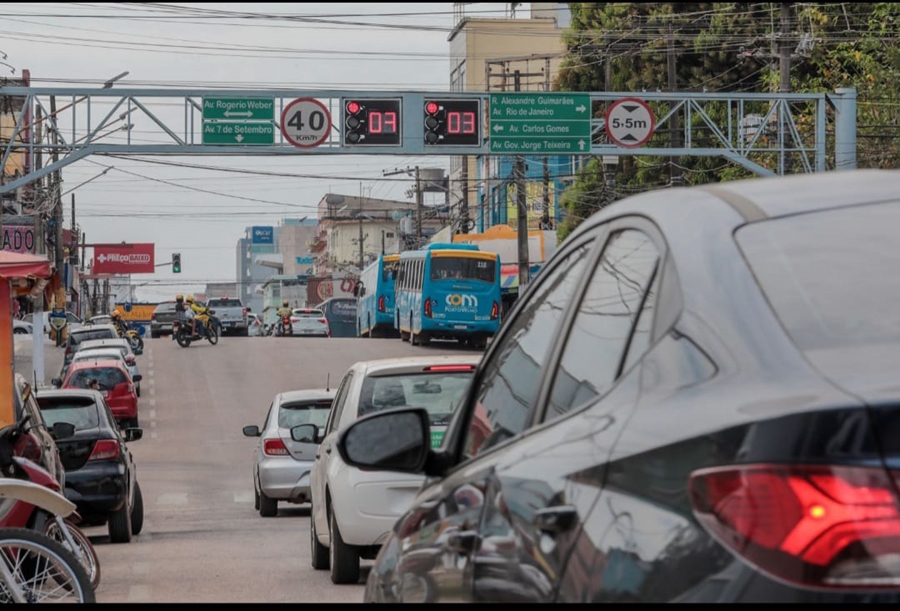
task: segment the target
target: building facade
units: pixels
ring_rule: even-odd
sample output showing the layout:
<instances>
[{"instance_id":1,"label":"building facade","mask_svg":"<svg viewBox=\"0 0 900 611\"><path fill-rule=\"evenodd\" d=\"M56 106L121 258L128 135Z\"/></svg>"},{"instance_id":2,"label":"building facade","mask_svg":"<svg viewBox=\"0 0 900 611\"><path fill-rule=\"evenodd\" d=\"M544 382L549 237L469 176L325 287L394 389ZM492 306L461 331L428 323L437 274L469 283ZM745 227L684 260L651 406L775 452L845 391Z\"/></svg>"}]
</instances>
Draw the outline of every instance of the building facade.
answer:
<instances>
[{"instance_id":1,"label":"building facade","mask_svg":"<svg viewBox=\"0 0 900 611\"><path fill-rule=\"evenodd\" d=\"M258 225L245 228L243 237L238 239L236 250L236 282L238 286L242 303L254 312L260 312L263 308L262 286L268 278L278 273L277 269L258 260L260 255L278 255L278 238L282 227L265 225Z\"/></svg>"},{"instance_id":2,"label":"building facade","mask_svg":"<svg viewBox=\"0 0 900 611\"><path fill-rule=\"evenodd\" d=\"M562 36L563 30L569 26L571 14L567 3L531 3L530 13L525 17L515 15L513 10L506 18L472 18L465 15L465 3L456 3L456 25L448 38L450 49L450 88L455 91L549 91L566 51ZM510 195L515 203L515 187L509 188L515 158L510 156L451 156L451 199L458 214L458 204L465 201L476 232L481 232L498 223L515 225L516 208L509 210ZM544 161L544 157L526 157L526 189L529 212L529 229L553 229L559 219L559 197L574 173L575 162L572 156L550 156ZM544 207L549 208L549 218L541 225Z\"/></svg>"}]
</instances>

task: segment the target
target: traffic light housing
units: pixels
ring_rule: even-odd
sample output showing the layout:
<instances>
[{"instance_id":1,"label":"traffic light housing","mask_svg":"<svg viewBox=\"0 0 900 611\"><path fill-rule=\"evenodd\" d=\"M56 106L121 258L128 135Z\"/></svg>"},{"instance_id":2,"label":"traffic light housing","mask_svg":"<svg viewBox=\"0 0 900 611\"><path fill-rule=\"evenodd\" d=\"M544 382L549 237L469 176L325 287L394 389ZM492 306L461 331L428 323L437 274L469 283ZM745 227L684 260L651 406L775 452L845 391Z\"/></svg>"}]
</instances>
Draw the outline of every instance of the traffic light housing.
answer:
<instances>
[{"instance_id":1,"label":"traffic light housing","mask_svg":"<svg viewBox=\"0 0 900 611\"><path fill-rule=\"evenodd\" d=\"M437 144L444 136L444 122L446 113L443 107L437 101L427 101L424 108L425 114L424 122L425 126L425 136L424 134L425 143L430 145Z\"/></svg>"},{"instance_id":2,"label":"traffic light housing","mask_svg":"<svg viewBox=\"0 0 900 611\"><path fill-rule=\"evenodd\" d=\"M354 101L348 101L345 105L346 116L345 123L344 141L349 144L356 144L365 138L366 127L365 118L365 108L360 102Z\"/></svg>"},{"instance_id":3,"label":"traffic light housing","mask_svg":"<svg viewBox=\"0 0 900 611\"><path fill-rule=\"evenodd\" d=\"M173 273L181 273L181 257L180 253L172 253L172 269Z\"/></svg>"}]
</instances>

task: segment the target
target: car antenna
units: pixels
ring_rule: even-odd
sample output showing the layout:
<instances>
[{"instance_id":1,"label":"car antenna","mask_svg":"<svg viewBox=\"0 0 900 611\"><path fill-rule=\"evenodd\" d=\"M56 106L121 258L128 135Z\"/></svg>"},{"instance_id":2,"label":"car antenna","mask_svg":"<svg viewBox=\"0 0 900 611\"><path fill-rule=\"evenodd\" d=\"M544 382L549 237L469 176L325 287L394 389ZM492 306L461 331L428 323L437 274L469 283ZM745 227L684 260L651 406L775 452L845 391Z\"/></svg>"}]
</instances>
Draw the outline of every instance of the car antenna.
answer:
<instances>
[{"instance_id":1,"label":"car antenna","mask_svg":"<svg viewBox=\"0 0 900 611\"><path fill-rule=\"evenodd\" d=\"M327 373L326 384L326 391L330 391L330 372Z\"/></svg>"}]
</instances>

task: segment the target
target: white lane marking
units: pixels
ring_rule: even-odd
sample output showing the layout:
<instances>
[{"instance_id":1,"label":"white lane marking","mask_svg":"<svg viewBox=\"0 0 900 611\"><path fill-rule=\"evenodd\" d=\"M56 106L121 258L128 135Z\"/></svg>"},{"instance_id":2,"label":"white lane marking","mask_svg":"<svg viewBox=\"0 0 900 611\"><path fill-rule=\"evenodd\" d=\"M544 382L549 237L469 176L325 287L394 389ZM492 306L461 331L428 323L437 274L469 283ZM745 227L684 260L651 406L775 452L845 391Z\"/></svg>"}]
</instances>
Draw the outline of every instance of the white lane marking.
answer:
<instances>
[{"instance_id":1,"label":"white lane marking","mask_svg":"<svg viewBox=\"0 0 900 611\"><path fill-rule=\"evenodd\" d=\"M152 378L154 374L154 370L151 363L151 365L148 369L148 375L151 379ZM152 383L152 380L151 381Z\"/></svg>"},{"instance_id":2,"label":"white lane marking","mask_svg":"<svg viewBox=\"0 0 900 611\"><path fill-rule=\"evenodd\" d=\"M155 394L155 390L153 386L151 385L150 389L149 387L149 392L151 396Z\"/></svg>"},{"instance_id":3,"label":"white lane marking","mask_svg":"<svg viewBox=\"0 0 900 611\"><path fill-rule=\"evenodd\" d=\"M155 407L156 406L156 402L155 398L151 398L149 401L149 403L151 407Z\"/></svg>"},{"instance_id":4,"label":"white lane marking","mask_svg":"<svg viewBox=\"0 0 900 611\"><path fill-rule=\"evenodd\" d=\"M240 492L233 495L234 503L239 504L249 504L255 502L255 492Z\"/></svg>"},{"instance_id":5,"label":"white lane marking","mask_svg":"<svg viewBox=\"0 0 900 611\"><path fill-rule=\"evenodd\" d=\"M150 417L151 419L155 419L156 417L156 409L151 409L150 412Z\"/></svg>"},{"instance_id":6,"label":"white lane marking","mask_svg":"<svg viewBox=\"0 0 900 611\"><path fill-rule=\"evenodd\" d=\"M158 496L155 504L160 505L188 505L188 493L176 492L174 493L165 493Z\"/></svg>"}]
</instances>

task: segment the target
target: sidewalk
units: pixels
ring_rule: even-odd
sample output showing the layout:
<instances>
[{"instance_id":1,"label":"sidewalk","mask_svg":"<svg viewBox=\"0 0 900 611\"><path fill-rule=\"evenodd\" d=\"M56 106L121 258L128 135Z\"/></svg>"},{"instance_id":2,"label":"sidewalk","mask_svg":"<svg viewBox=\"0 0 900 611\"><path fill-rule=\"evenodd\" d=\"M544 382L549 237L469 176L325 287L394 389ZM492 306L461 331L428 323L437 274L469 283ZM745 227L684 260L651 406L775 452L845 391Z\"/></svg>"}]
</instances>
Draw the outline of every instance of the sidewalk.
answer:
<instances>
[{"instance_id":1,"label":"sidewalk","mask_svg":"<svg viewBox=\"0 0 900 611\"><path fill-rule=\"evenodd\" d=\"M14 372L22 375L31 382L33 377L32 371L33 367L33 338L30 336L14 335ZM54 341L44 337L43 341L44 357L44 377L43 384L49 385L50 380L58 376L62 368L64 357L64 348L56 346Z\"/></svg>"}]
</instances>

